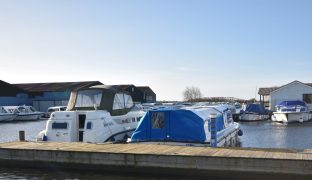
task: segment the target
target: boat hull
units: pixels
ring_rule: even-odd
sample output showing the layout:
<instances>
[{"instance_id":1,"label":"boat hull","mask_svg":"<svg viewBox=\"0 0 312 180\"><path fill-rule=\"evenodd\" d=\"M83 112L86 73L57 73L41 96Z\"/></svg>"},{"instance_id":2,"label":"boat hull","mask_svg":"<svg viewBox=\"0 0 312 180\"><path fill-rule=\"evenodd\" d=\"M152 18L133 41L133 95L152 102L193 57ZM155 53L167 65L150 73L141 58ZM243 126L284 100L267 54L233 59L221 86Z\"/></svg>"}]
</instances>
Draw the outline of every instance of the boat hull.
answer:
<instances>
[{"instance_id":1,"label":"boat hull","mask_svg":"<svg viewBox=\"0 0 312 180\"><path fill-rule=\"evenodd\" d=\"M1 114L0 117L0 122L9 121L15 120L13 119L18 115L12 114Z\"/></svg>"},{"instance_id":2,"label":"boat hull","mask_svg":"<svg viewBox=\"0 0 312 180\"><path fill-rule=\"evenodd\" d=\"M308 121L309 119L309 113L307 112L274 112L273 115L272 121L288 123L291 122L301 122Z\"/></svg>"},{"instance_id":3,"label":"boat hull","mask_svg":"<svg viewBox=\"0 0 312 180\"><path fill-rule=\"evenodd\" d=\"M219 136L218 138L217 147L238 147L240 142L239 140L238 133L239 129L235 129L235 130L231 132L224 136ZM211 146L210 141L203 143L189 142L185 142L167 141L144 141L140 142L131 142L134 143L153 144L161 145L165 145L182 146L187 146L204 147L209 147Z\"/></svg>"},{"instance_id":4,"label":"boat hull","mask_svg":"<svg viewBox=\"0 0 312 180\"><path fill-rule=\"evenodd\" d=\"M36 114L38 113L34 114L19 114L13 119L17 121L22 121L27 120L25 121L30 120L39 120L40 118L40 114Z\"/></svg>"},{"instance_id":5,"label":"boat hull","mask_svg":"<svg viewBox=\"0 0 312 180\"><path fill-rule=\"evenodd\" d=\"M266 120L270 117L267 115L251 114L241 114L240 116L240 120L243 121L261 121Z\"/></svg>"}]
</instances>

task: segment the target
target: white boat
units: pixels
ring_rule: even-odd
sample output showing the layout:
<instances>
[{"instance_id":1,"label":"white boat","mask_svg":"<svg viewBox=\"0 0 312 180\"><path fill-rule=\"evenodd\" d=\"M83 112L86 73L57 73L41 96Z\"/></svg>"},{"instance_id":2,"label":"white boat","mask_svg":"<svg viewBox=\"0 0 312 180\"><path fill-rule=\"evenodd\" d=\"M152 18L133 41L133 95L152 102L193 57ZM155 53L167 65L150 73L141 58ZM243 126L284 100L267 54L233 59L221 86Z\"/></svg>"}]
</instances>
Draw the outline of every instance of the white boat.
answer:
<instances>
[{"instance_id":1,"label":"white boat","mask_svg":"<svg viewBox=\"0 0 312 180\"><path fill-rule=\"evenodd\" d=\"M24 106L4 106L4 107L7 111L11 113L16 114L16 117L13 119L17 121L34 120L39 120L42 114L43 113L39 112L31 106L27 106L23 105Z\"/></svg>"},{"instance_id":2,"label":"white boat","mask_svg":"<svg viewBox=\"0 0 312 180\"><path fill-rule=\"evenodd\" d=\"M244 121L255 121L268 120L269 118L268 112L267 111L262 104L256 103L251 103L246 106L244 110L241 111L240 115L239 120Z\"/></svg>"},{"instance_id":3,"label":"white boat","mask_svg":"<svg viewBox=\"0 0 312 180\"><path fill-rule=\"evenodd\" d=\"M11 121L18 115L9 112L3 107L0 107L0 122L7 121Z\"/></svg>"},{"instance_id":4,"label":"white boat","mask_svg":"<svg viewBox=\"0 0 312 180\"><path fill-rule=\"evenodd\" d=\"M46 125L46 129L39 134L37 140L65 142L80 142L101 143L109 141L126 141L132 134L141 118L146 113L143 111L134 107L134 106L131 96L126 92L118 90L118 86L113 86L97 85L89 88L71 92L71 96L68 104L67 111L63 111L53 112Z\"/></svg>"},{"instance_id":5,"label":"white boat","mask_svg":"<svg viewBox=\"0 0 312 180\"><path fill-rule=\"evenodd\" d=\"M296 122L301 122L308 121L309 119L309 113L306 105L305 102L298 100L293 100L289 101L283 101L276 106L276 112L273 112L272 121L283 122L283 123Z\"/></svg>"},{"instance_id":6,"label":"white boat","mask_svg":"<svg viewBox=\"0 0 312 180\"><path fill-rule=\"evenodd\" d=\"M215 127L216 133L215 141L217 146L235 146L238 142L238 135L242 135L239 124L233 121L231 110L221 105L219 106L202 106L174 109L171 108L167 109L160 109L148 111L141 121L141 122L131 137L131 143L163 144L172 145L195 146L211 146L213 127ZM212 118L215 118L216 124L212 125Z\"/></svg>"}]
</instances>

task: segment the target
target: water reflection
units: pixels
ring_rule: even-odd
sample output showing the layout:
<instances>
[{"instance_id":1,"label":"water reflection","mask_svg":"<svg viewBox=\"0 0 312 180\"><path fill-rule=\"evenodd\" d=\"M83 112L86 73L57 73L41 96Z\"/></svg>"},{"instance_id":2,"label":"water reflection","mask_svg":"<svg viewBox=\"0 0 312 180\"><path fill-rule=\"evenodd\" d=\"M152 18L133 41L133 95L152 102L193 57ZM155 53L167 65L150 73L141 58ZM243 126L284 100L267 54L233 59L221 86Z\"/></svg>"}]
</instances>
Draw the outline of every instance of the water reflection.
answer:
<instances>
[{"instance_id":1,"label":"water reflection","mask_svg":"<svg viewBox=\"0 0 312 180\"><path fill-rule=\"evenodd\" d=\"M260 122L240 122L244 135L240 138L242 143L242 147L247 147L270 148L290 148L299 149L312 148L312 139L308 138L312 130L312 122L296 123L285 124L268 121L264 121Z\"/></svg>"}]
</instances>

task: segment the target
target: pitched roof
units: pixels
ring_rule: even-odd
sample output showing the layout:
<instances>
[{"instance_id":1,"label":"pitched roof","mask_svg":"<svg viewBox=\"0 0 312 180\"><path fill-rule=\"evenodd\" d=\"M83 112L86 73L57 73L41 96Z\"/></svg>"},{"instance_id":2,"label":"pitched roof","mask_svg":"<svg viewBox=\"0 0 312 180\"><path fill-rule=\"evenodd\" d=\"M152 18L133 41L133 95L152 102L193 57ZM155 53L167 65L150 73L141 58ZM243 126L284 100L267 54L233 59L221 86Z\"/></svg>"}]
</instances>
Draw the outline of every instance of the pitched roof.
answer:
<instances>
[{"instance_id":1,"label":"pitched roof","mask_svg":"<svg viewBox=\"0 0 312 180\"><path fill-rule=\"evenodd\" d=\"M16 96L16 94L20 93L24 93L27 92L23 89L21 89L21 88L14 85L8 83L4 81L0 80L0 86L1 92L1 96Z\"/></svg>"},{"instance_id":2,"label":"pitched roof","mask_svg":"<svg viewBox=\"0 0 312 180\"><path fill-rule=\"evenodd\" d=\"M268 95L272 92L280 88L281 87L267 87L263 88L259 88L258 93L260 95Z\"/></svg>"},{"instance_id":3,"label":"pitched roof","mask_svg":"<svg viewBox=\"0 0 312 180\"><path fill-rule=\"evenodd\" d=\"M35 83L17 84L12 84L20 88L30 92L60 92L69 90L73 90L91 86L104 84L98 81L84 81L82 82L62 82L44 83Z\"/></svg>"},{"instance_id":4,"label":"pitched roof","mask_svg":"<svg viewBox=\"0 0 312 180\"><path fill-rule=\"evenodd\" d=\"M277 87L279 86L271 87L259 88L258 93L260 95L270 95L270 93L287 85L290 84L289 82L288 84L281 86ZM312 87L312 83L302 83L303 84L307 85L308 86ZM296 81L291 82L291 83L295 82L299 82L300 84L301 82L296 80Z\"/></svg>"}]
</instances>

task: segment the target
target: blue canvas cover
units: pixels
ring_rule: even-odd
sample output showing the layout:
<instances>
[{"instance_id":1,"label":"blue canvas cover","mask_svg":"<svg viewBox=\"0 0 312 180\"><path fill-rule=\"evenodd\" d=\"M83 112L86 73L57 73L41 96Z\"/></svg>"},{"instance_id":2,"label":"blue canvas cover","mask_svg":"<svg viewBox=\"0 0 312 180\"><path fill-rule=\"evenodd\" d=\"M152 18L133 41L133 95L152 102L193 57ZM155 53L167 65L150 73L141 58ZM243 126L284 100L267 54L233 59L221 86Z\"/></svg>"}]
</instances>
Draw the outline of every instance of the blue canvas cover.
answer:
<instances>
[{"instance_id":1,"label":"blue canvas cover","mask_svg":"<svg viewBox=\"0 0 312 180\"><path fill-rule=\"evenodd\" d=\"M155 110L147 112L141 121L133 134L131 138L131 142L150 141L163 141L186 142L205 142L206 136L204 128L204 123L203 119L191 111L187 110L180 109L176 110ZM163 114L164 116L164 122L157 124L162 127L158 129L155 122L155 117L161 117L158 119L162 119Z\"/></svg>"},{"instance_id":2,"label":"blue canvas cover","mask_svg":"<svg viewBox=\"0 0 312 180\"><path fill-rule=\"evenodd\" d=\"M298 100L293 100L291 101L283 101L278 104L278 106L287 106L285 107L290 106L297 106L298 105L306 107L306 103L302 101Z\"/></svg>"},{"instance_id":3,"label":"blue canvas cover","mask_svg":"<svg viewBox=\"0 0 312 180\"><path fill-rule=\"evenodd\" d=\"M253 103L252 104L248 104L244 112L251 113L255 113L263 115L267 114L267 110L264 108L263 104L259 104Z\"/></svg>"},{"instance_id":4,"label":"blue canvas cover","mask_svg":"<svg viewBox=\"0 0 312 180\"><path fill-rule=\"evenodd\" d=\"M289 101L283 101L276 106L276 108L281 108L280 110L283 112L291 111L290 112L298 111L298 106L300 106L299 110L300 112L304 112L307 111L307 107L305 102L298 100L293 100Z\"/></svg>"}]
</instances>

